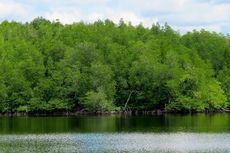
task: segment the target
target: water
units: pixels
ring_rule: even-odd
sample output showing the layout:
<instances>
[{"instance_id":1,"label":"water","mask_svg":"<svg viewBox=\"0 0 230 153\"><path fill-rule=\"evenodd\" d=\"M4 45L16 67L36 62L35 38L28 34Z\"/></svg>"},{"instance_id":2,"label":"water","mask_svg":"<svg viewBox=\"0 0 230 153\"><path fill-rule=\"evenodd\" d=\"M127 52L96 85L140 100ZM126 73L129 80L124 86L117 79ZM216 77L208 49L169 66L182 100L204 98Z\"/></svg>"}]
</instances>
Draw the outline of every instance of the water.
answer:
<instances>
[{"instance_id":1,"label":"water","mask_svg":"<svg viewBox=\"0 0 230 153\"><path fill-rule=\"evenodd\" d=\"M230 114L224 113L219 114L214 114L175 115L149 116L91 116L69 117L12 117L14 118L4 117L0 118L0 152L15 152L19 153L28 152L50 153L55 152L111 152L176 152L230 152Z\"/></svg>"}]
</instances>

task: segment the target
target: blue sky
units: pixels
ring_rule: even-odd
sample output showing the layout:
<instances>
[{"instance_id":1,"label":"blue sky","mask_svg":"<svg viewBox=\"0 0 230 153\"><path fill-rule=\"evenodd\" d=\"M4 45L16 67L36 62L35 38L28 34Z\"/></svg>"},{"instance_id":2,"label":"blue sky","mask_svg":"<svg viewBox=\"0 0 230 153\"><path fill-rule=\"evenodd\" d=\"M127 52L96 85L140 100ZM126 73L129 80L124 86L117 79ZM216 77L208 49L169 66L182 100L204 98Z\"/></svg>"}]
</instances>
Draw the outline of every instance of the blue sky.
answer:
<instances>
[{"instance_id":1,"label":"blue sky","mask_svg":"<svg viewBox=\"0 0 230 153\"><path fill-rule=\"evenodd\" d=\"M220 32L225 34L230 33L230 0L0 0L0 21L7 20L13 20L21 22L25 22L33 20L36 17L41 16L50 20L59 19L62 23L67 24L80 21L91 22L98 20L110 19L117 23L118 23L121 17L127 22L129 21L136 25L140 23L149 28L153 23L158 22L162 24L166 22L174 28L182 33L196 29L201 29L203 28L212 31Z\"/></svg>"}]
</instances>

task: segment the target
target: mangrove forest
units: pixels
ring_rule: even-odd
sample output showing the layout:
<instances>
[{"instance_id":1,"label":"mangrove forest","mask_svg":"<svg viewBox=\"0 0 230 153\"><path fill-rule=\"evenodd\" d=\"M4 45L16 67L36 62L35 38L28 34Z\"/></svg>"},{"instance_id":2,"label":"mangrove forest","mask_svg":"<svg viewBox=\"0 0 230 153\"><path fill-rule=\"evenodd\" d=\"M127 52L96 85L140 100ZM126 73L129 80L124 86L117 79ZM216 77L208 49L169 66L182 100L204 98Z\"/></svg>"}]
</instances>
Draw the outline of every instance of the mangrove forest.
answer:
<instances>
[{"instance_id":1,"label":"mangrove forest","mask_svg":"<svg viewBox=\"0 0 230 153\"><path fill-rule=\"evenodd\" d=\"M191 112L192 111L227 110L230 106L230 36L224 34L202 30L198 31L196 30L182 34L172 29L168 24L162 25L156 23L149 27L145 27L141 24L135 26L130 23L126 23L121 19L118 25L110 20L98 21L91 23L79 22L71 24L63 24L58 21L50 21L39 17L28 23L24 23L4 21L0 24L0 113L25 112L61 112L85 110L90 112L105 111L134 110L158 110Z\"/></svg>"}]
</instances>

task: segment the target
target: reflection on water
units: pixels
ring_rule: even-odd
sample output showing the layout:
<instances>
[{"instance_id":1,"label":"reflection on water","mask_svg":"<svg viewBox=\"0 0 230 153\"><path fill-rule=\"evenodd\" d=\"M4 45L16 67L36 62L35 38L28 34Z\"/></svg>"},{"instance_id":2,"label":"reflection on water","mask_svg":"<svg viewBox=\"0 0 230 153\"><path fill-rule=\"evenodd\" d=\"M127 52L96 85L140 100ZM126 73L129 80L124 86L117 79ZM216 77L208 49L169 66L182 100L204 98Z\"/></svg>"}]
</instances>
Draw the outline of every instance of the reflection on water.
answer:
<instances>
[{"instance_id":1,"label":"reflection on water","mask_svg":"<svg viewBox=\"0 0 230 153\"><path fill-rule=\"evenodd\" d=\"M224 113L218 114L172 115L168 114L160 116L90 116L68 117L0 117L0 153L15 153L28 153L32 152L45 153L61 152L65 153L78 152L222 152L230 152L230 114Z\"/></svg>"},{"instance_id":2,"label":"reflection on water","mask_svg":"<svg viewBox=\"0 0 230 153\"><path fill-rule=\"evenodd\" d=\"M0 144L1 152L36 152L40 153L61 152L65 153L78 152L144 152L230 152L230 134L209 134L201 133L203 134L193 133L115 133L111 134L105 133L97 134L58 134L26 135L5 135L0 137Z\"/></svg>"},{"instance_id":3,"label":"reflection on water","mask_svg":"<svg viewBox=\"0 0 230 153\"><path fill-rule=\"evenodd\" d=\"M120 132L206 132L204 133L230 132L230 114L226 113L222 113L218 114L205 114L183 115L172 115L168 114L160 116L92 116L70 117L15 117L11 118L7 117L0 117L0 134L27 134L58 133L83 133Z\"/></svg>"}]
</instances>

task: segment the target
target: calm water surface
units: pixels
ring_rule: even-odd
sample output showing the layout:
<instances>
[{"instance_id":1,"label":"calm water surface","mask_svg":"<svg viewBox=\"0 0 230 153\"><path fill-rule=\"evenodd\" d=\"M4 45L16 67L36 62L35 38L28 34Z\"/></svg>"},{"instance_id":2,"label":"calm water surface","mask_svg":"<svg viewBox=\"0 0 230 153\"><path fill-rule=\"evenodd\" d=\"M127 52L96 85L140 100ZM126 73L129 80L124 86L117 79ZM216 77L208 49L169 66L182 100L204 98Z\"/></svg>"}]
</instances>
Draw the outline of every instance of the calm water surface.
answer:
<instances>
[{"instance_id":1,"label":"calm water surface","mask_svg":"<svg viewBox=\"0 0 230 153\"><path fill-rule=\"evenodd\" d=\"M69 117L0 117L0 152L21 152L19 153L28 152L69 152L151 152L230 152L230 114L224 113L219 114L212 114L176 115L148 116L91 116Z\"/></svg>"}]
</instances>

